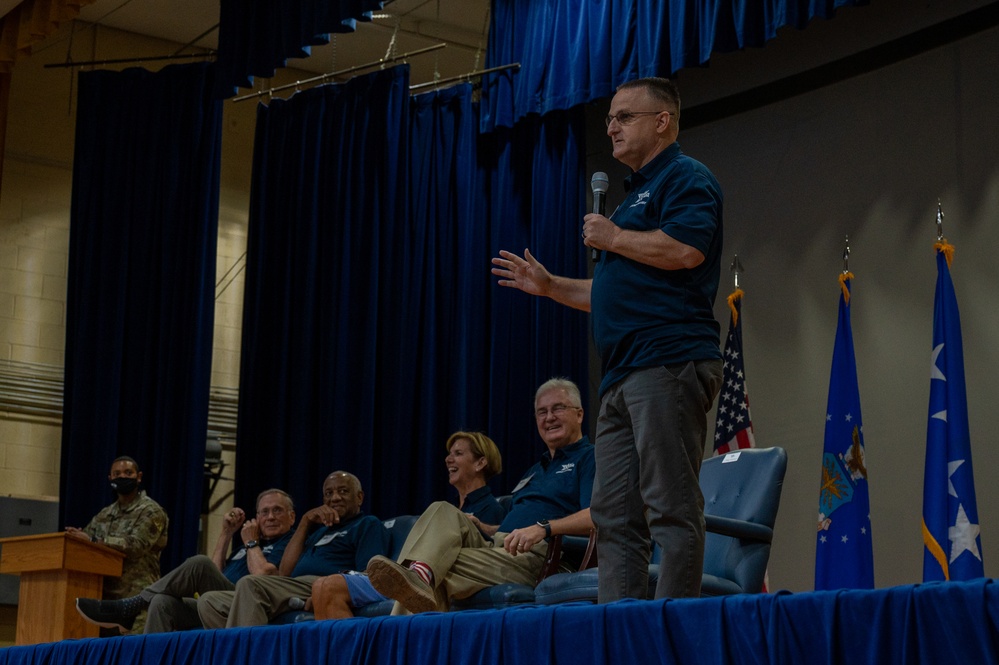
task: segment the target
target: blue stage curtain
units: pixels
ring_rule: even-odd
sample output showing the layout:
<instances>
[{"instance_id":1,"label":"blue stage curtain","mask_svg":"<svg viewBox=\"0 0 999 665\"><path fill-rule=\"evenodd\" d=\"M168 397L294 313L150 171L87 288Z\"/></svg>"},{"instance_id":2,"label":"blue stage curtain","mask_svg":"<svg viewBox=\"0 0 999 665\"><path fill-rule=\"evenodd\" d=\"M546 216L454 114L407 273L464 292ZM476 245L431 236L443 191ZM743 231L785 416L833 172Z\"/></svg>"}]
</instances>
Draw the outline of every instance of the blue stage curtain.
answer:
<instances>
[{"instance_id":1,"label":"blue stage curtain","mask_svg":"<svg viewBox=\"0 0 999 665\"><path fill-rule=\"evenodd\" d=\"M244 314L237 466L237 501L248 506L264 487L280 486L292 493L302 509L318 505L323 476L338 467L358 474L368 494L366 509L383 516L418 512L445 493L444 442L454 429L484 430L497 440L509 471L495 481L497 491L508 491L542 449L532 414L534 388L553 374L569 375L584 386L587 375L586 315L495 285L489 260L500 247L521 251L530 244L559 273L584 277L586 253L579 238L585 191L582 108L536 120L502 136L478 136L478 109L468 84L408 99L408 68L401 67L302 93L259 109L255 150Z\"/></svg>"},{"instance_id":2,"label":"blue stage curtain","mask_svg":"<svg viewBox=\"0 0 999 665\"><path fill-rule=\"evenodd\" d=\"M385 0L341 0L337 2L325 0L221 0L217 60L219 75L217 85L217 93L221 99L233 95L238 87L252 87L252 76L271 77L277 68L283 67L286 59L308 57L311 46L328 43L328 33L354 32L356 20L370 20L370 14L384 5Z\"/></svg>"},{"instance_id":3,"label":"blue stage curtain","mask_svg":"<svg viewBox=\"0 0 999 665\"><path fill-rule=\"evenodd\" d=\"M189 631L109 639L73 640L0 649L0 665L96 665L106 663L118 665L209 665L215 663L246 665L263 662L404 664L411 663L498 665L517 662L543 662L555 665L616 665L622 663L741 665L797 665L803 663L876 663L880 665L999 663L999 587L989 578L967 582L933 583L878 590L738 595L721 598L644 601L628 600L602 605L521 606L513 609L422 614L414 616L303 622L295 625Z\"/></svg>"},{"instance_id":4,"label":"blue stage curtain","mask_svg":"<svg viewBox=\"0 0 999 665\"><path fill-rule=\"evenodd\" d=\"M213 99L213 65L171 66L155 73L140 69L80 73L72 199L68 282L64 420L62 434L60 491L62 524L81 527L114 497L106 481L111 462L118 455L134 456L142 468L144 485L170 516L169 545L161 560L165 571L197 550L201 506L212 351L222 104Z\"/></svg>"},{"instance_id":5,"label":"blue stage curtain","mask_svg":"<svg viewBox=\"0 0 999 665\"><path fill-rule=\"evenodd\" d=\"M441 462L447 435L457 429L483 430L495 440L503 455L506 472L492 482L495 492L507 493L543 450L533 419L533 395L538 385L554 375L569 376L587 390L588 317L555 303L496 286L489 261L501 248L521 253L528 246L555 273L585 278L587 252L578 237L585 204L584 117L583 108L521 123L517 130L477 136L479 104L473 104L471 85L415 96L412 106L410 132L410 194L412 205L411 241L405 242L411 277L405 280L411 311L403 320L421 320L423 325L404 354L422 365L410 378L420 407L411 411L411 431L419 433L412 453L420 463L382 470L392 475L386 488L412 487L407 500L392 508L396 512L416 512L441 495L446 479ZM415 487L412 469L423 470Z\"/></svg>"},{"instance_id":6,"label":"blue stage curtain","mask_svg":"<svg viewBox=\"0 0 999 665\"><path fill-rule=\"evenodd\" d=\"M868 4L868 0L702 0L696 3L683 0L610 0L598 3L588 0L493 0L486 63L487 68L519 62L522 68L483 77L481 130L490 131L496 127L511 127L526 115L567 108L612 95L617 85L634 78L652 76L669 76L682 68L704 65L713 53L762 46L784 26L803 28L814 18L832 18L839 7Z\"/></svg>"},{"instance_id":7,"label":"blue stage curtain","mask_svg":"<svg viewBox=\"0 0 999 665\"><path fill-rule=\"evenodd\" d=\"M491 256L503 249L523 255L525 247L554 274L585 279L590 252L581 242L582 217L586 214L585 135L585 112L582 106L540 117L528 117L513 129L501 129L480 138L480 160L485 173L488 210L483 213L494 221L491 228ZM587 314L516 290L497 286L492 278L489 327L491 339L489 372L484 379L489 381L491 410L488 431L502 447L506 472L500 489L508 494L529 464L535 463L543 450L533 415L535 391L540 384L556 375L575 380L581 391L584 406L588 403L588 366L589 320ZM587 413L583 431L597 414Z\"/></svg>"},{"instance_id":8,"label":"blue stage curtain","mask_svg":"<svg viewBox=\"0 0 999 665\"><path fill-rule=\"evenodd\" d=\"M301 512L320 503L323 477L337 468L357 473L370 494L369 480L395 461L378 456L380 446L410 447L414 433L395 426L401 412L410 408L415 396L394 389L397 355L392 346L419 326L419 321L400 321L401 239L407 217L406 172L408 105L408 68L400 67L355 78L346 84L322 86L258 108L251 193L243 326L236 468L238 505L251 509L255 495L264 488L277 486L292 494Z\"/></svg>"},{"instance_id":9,"label":"blue stage curtain","mask_svg":"<svg viewBox=\"0 0 999 665\"><path fill-rule=\"evenodd\" d=\"M406 333L398 336L397 356L391 360L396 369L398 397L407 407L398 411L400 431L412 433L408 442L393 442L384 450L396 463L383 465L377 475L378 493L396 492L398 500L392 503L378 502L386 511L418 513L431 498L441 498L446 483L441 472L446 436L456 429L485 430L488 420L488 377L489 231L488 203L483 201L477 161L477 113L472 104L470 85L465 85L412 97L409 113L409 178L405 192L411 205L411 223L406 224L398 243L405 249L400 256L399 322Z\"/></svg>"}]
</instances>

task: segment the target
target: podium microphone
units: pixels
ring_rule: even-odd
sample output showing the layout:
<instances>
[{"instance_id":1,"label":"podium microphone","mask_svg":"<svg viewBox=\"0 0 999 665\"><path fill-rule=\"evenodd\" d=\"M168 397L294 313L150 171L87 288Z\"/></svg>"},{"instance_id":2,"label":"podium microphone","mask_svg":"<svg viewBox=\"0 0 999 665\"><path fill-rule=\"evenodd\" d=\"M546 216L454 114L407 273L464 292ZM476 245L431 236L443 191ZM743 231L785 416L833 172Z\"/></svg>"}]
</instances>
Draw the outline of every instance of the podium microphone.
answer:
<instances>
[{"instance_id":1,"label":"podium microphone","mask_svg":"<svg viewBox=\"0 0 999 665\"><path fill-rule=\"evenodd\" d=\"M606 202L605 195L609 188L609 179L607 174L603 172L595 172L591 179L591 188L593 195L593 213L604 215L606 214ZM595 248L591 248L591 258L593 262L599 261L600 255L600 251Z\"/></svg>"}]
</instances>

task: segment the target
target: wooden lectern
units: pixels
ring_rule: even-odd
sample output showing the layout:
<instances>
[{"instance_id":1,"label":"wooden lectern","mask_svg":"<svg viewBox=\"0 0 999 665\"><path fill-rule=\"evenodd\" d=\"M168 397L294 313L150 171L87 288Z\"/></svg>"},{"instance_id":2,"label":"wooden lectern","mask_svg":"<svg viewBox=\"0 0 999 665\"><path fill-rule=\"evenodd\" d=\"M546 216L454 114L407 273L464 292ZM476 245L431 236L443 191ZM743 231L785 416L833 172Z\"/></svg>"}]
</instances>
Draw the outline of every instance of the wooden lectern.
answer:
<instances>
[{"instance_id":1,"label":"wooden lectern","mask_svg":"<svg viewBox=\"0 0 999 665\"><path fill-rule=\"evenodd\" d=\"M77 612L74 601L77 597L102 598L103 576L121 576L124 553L62 533L55 533L0 539L0 573L21 574L15 644L22 645L56 641L68 638L98 637L99 627L84 620Z\"/></svg>"}]
</instances>

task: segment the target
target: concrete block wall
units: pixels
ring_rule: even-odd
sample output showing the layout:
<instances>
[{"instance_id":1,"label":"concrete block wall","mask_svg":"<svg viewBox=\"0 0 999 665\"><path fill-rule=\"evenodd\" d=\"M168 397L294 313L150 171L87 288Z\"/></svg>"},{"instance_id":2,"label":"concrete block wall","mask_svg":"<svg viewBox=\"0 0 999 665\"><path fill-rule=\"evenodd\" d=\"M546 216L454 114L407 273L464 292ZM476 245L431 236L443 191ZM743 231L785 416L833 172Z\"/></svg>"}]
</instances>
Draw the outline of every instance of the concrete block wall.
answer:
<instances>
[{"instance_id":1,"label":"concrete block wall","mask_svg":"<svg viewBox=\"0 0 999 665\"><path fill-rule=\"evenodd\" d=\"M53 165L24 160L5 160L3 191L0 195L0 359L62 367L64 362L66 281L69 239L69 209L71 173L64 165ZM0 492L22 496L57 497L61 429L58 423L0 412Z\"/></svg>"},{"instance_id":2,"label":"concrete block wall","mask_svg":"<svg viewBox=\"0 0 999 665\"><path fill-rule=\"evenodd\" d=\"M17 63L13 71L0 200L0 360L33 363L60 371L64 366L69 229L76 115L77 71L66 69L44 69L44 64L65 60L71 29L73 60L161 55L175 51L177 45L100 27L97 31L80 24L71 24L34 49L34 55ZM225 104L222 181L217 269L218 280L236 264L218 292L212 373L212 387L238 388L247 213L255 107L251 104ZM58 418L47 419L0 411L0 493L28 497L58 497L61 424ZM206 540L212 546L221 520L213 516L208 520ZM231 492L232 483L221 482L215 498ZM231 477L235 452L227 452L227 475Z\"/></svg>"}]
</instances>

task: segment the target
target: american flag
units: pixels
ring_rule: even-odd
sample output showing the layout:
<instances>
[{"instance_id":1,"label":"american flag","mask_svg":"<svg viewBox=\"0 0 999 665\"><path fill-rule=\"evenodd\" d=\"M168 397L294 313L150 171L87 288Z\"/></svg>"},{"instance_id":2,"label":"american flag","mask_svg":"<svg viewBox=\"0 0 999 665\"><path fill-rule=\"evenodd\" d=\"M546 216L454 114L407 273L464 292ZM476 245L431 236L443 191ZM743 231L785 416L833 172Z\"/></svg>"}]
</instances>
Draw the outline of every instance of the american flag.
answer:
<instances>
[{"instance_id":1,"label":"american flag","mask_svg":"<svg viewBox=\"0 0 999 665\"><path fill-rule=\"evenodd\" d=\"M728 335L726 340L724 353L723 382L718 403L714 442L714 455L724 454L736 449L751 448L755 446L745 375L742 348L741 315L741 300L744 292L738 288L727 298L732 313Z\"/></svg>"}]
</instances>

